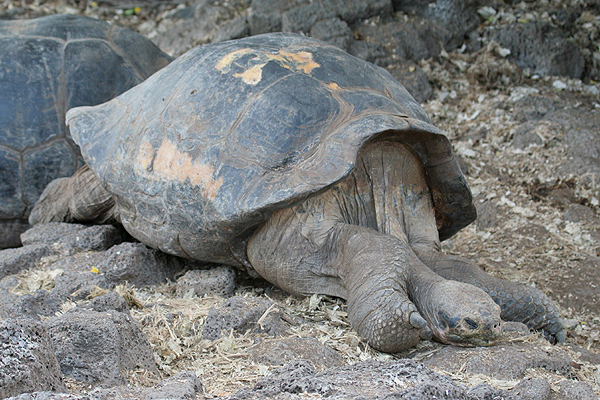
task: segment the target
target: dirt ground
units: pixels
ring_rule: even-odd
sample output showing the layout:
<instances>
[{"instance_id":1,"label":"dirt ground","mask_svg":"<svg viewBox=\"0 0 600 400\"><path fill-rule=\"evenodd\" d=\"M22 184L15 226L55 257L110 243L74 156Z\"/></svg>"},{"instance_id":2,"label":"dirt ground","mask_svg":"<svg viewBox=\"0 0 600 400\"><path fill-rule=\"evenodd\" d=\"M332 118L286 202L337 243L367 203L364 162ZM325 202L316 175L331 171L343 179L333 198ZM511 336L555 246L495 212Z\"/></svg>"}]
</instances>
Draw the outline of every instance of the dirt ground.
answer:
<instances>
[{"instance_id":1,"label":"dirt ground","mask_svg":"<svg viewBox=\"0 0 600 400\"><path fill-rule=\"evenodd\" d=\"M423 60L419 65L426 73L434 89L433 99L423 105L435 124L446 132L452 141L476 200L480 219L443 244L445 251L471 258L490 274L510 280L520 281L539 288L560 304L568 330L566 343L600 353L600 258L600 184L594 174L569 172L563 168L570 160L569 146L564 139L565 125L550 119L541 120L532 131L540 139L528 147L516 147L514 141L524 120L520 117L528 105L519 102L531 96L558 99L562 108L576 114L595 115L600 111L599 95L590 95L583 87L598 84L560 78L541 78L521 73L509 62L489 55L495 50L490 48L471 55L458 52L443 55L439 61ZM255 343L251 335L231 335L215 341L201 340L196 328L205 321L209 309L223 303L221 298L175 298L172 284L155 288L140 290L130 289L128 293L143 303L162 304L158 307L133 310L133 315L139 321L153 346L162 373L168 376L185 369L196 371L207 388L207 398L232 393L266 375L271 368L253 362L247 350ZM340 352L348 364L371 358L382 359L404 356L422 358L441 347L438 343L425 342L404 354L392 355L376 352L364 344L349 327L341 301L320 296L304 299L294 298L261 282L247 280L237 289L237 294L250 297L269 297L286 318L310 321L289 328L292 336L312 337ZM111 2L0 0L0 14L14 12L17 17L36 16L59 12L68 12L94 16L135 29L148 20L158 20L184 1L157 1L136 10L134 1L116 0ZM600 372L590 365L582 374L594 387L596 394L600 396ZM131 383L154 380L142 373L130 375ZM22 275L34 280L35 270ZM71 389L77 389L77 383L71 382ZM456 380L467 379L456 374ZM495 383L510 386L510 382Z\"/></svg>"}]
</instances>

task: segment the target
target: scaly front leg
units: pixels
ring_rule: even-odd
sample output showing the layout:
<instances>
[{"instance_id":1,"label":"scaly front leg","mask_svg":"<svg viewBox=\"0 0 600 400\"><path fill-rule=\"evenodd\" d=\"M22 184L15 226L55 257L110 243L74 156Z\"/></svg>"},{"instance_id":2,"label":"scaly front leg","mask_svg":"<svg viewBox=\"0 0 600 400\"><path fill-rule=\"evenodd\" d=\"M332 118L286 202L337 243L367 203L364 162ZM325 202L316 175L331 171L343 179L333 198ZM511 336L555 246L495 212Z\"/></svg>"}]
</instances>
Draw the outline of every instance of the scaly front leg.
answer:
<instances>
[{"instance_id":1,"label":"scaly front leg","mask_svg":"<svg viewBox=\"0 0 600 400\"><path fill-rule=\"evenodd\" d=\"M408 274L406 258L398 248L396 239L364 227L322 220L320 213L307 212L302 206L277 212L254 233L247 246L248 259L259 274L272 283L290 293L298 295L325 294L348 300L348 315L354 329L372 346L380 351L395 352L414 346L422 336L431 337L426 322L409 299L406 290L406 281Z\"/></svg>"}]
</instances>

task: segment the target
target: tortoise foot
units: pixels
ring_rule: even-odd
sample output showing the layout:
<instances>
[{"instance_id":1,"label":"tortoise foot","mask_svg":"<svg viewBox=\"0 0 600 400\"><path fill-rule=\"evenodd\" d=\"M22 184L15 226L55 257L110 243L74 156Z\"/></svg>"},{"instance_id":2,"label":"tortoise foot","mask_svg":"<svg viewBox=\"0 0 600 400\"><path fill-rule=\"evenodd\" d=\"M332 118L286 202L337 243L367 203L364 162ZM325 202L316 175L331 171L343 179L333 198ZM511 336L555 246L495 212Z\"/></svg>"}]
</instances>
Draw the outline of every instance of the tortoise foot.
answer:
<instances>
[{"instance_id":1,"label":"tortoise foot","mask_svg":"<svg viewBox=\"0 0 600 400\"><path fill-rule=\"evenodd\" d=\"M484 288L494 300L501 308L501 316L503 320L521 322L525 324L531 329L542 332L546 338L552 343L559 343L564 342L566 336L560 311L553 301L540 290L535 288L518 283L505 281L495 278L499 281L494 285L488 288Z\"/></svg>"},{"instance_id":2,"label":"tortoise foot","mask_svg":"<svg viewBox=\"0 0 600 400\"><path fill-rule=\"evenodd\" d=\"M413 347L423 338L431 338L431 332L425 319L420 315L415 306L404 293L390 289L377 291L365 296L357 296L348 302L348 317L353 327L361 337L365 339L369 345L380 351L394 353Z\"/></svg>"}]
</instances>

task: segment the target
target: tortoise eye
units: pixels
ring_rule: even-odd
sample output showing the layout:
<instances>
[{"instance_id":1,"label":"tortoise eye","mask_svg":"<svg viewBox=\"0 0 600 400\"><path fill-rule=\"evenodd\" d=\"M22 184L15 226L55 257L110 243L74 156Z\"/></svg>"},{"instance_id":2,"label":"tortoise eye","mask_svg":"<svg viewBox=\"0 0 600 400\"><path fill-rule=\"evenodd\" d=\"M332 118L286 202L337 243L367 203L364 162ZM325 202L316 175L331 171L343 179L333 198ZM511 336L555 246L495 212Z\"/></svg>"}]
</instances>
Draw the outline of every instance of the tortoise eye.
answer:
<instances>
[{"instance_id":1,"label":"tortoise eye","mask_svg":"<svg viewBox=\"0 0 600 400\"><path fill-rule=\"evenodd\" d=\"M477 322L476 322L471 319L467 317L467 318L464 319L465 323L469 326L470 329L474 329L473 330L478 328L478 326Z\"/></svg>"},{"instance_id":2,"label":"tortoise eye","mask_svg":"<svg viewBox=\"0 0 600 400\"><path fill-rule=\"evenodd\" d=\"M453 327L454 325L446 312L442 310L441 309L438 313L439 319L439 324L442 329L446 329L449 327Z\"/></svg>"}]
</instances>

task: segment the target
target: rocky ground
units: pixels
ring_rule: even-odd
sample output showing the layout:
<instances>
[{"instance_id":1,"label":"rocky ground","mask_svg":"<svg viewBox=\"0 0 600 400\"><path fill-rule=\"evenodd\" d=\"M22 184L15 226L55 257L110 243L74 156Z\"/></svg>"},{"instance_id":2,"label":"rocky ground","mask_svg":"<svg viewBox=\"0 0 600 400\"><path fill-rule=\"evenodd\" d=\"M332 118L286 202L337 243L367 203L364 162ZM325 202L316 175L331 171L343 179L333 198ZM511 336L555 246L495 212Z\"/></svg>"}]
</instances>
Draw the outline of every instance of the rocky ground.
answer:
<instances>
[{"instance_id":1,"label":"rocky ground","mask_svg":"<svg viewBox=\"0 0 600 400\"><path fill-rule=\"evenodd\" d=\"M96 17L139 31L175 57L197 45L275 30L300 32L325 40L389 70L421 102L433 121L449 135L476 199L479 220L443 244L446 252L470 257L491 274L537 286L559 303L568 327L566 344L554 345L513 325L500 344L489 348L463 349L426 341L403 354L382 354L367 347L348 326L342 301L320 296L300 300L226 267L214 268L166 256L135 242L118 228L69 225L42 226L24 234L22 248L0 251L0 388L0 398L35 391L20 398L60 398L40 390L72 393L70 398L208 398L223 396L234 398L432 398L594 399L600 394L600 260L600 147L598 137L600 130L600 3L590 0L518 2L504 1L311 1L242 0L222 1L12 1L0 0L0 18L27 18L56 13L75 13Z\"/></svg>"}]
</instances>

